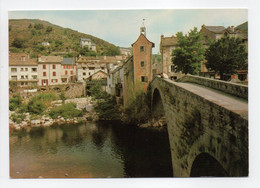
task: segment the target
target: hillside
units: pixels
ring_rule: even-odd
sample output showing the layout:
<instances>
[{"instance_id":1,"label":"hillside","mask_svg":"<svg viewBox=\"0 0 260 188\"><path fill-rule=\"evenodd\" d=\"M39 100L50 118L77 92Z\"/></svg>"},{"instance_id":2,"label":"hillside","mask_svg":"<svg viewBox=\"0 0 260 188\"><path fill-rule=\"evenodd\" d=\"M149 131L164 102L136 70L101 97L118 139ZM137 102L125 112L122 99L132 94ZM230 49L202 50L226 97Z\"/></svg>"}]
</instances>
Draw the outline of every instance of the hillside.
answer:
<instances>
[{"instance_id":1,"label":"hillside","mask_svg":"<svg viewBox=\"0 0 260 188\"><path fill-rule=\"evenodd\" d=\"M25 52L31 55L31 57L37 57L38 52L43 55L56 54L61 54L71 56L77 56L80 49L79 42L80 44L80 38L86 38L91 39L92 42L96 44L97 54L91 52L90 56L91 55L100 55L107 51L107 49L116 47L113 44L93 36L75 31L71 29L58 26L42 20L36 19L9 19L9 43L10 51L15 52ZM41 42L49 42L50 46L44 47Z\"/></svg>"},{"instance_id":2,"label":"hillside","mask_svg":"<svg viewBox=\"0 0 260 188\"><path fill-rule=\"evenodd\" d=\"M235 30L238 30L239 29L244 32L248 32L248 22L244 22L246 23L241 24L236 27L235 26Z\"/></svg>"}]
</instances>

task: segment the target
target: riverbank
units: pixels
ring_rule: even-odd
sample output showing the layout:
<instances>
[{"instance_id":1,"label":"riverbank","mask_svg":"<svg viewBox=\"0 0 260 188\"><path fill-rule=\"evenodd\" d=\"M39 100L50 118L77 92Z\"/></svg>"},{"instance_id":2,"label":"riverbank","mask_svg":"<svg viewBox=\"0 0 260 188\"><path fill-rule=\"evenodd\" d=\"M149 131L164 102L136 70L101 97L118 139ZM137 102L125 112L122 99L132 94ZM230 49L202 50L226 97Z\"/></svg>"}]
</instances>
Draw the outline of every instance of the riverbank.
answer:
<instances>
[{"instance_id":1,"label":"riverbank","mask_svg":"<svg viewBox=\"0 0 260 188\"><path fill-rule=\"evenodd\" d=\"M14 130L19 130L23 128L30 127L48 127L53 125L54 124L63 124L67 123L74 124L84 122L89 120L93 120L93 121L97 120L97 116L95 112L93 111L93 107L95 104L97 102L90 97L84 97L86 98L81 98L67 99L63 102L62 100L56 100L51 102L51 106L50 108L46 110L46 114L42 115L37 115L26 112L27 113L19 113L15 111L9 111L9 126L11 130L16 129ZM60 115L55 118L51 118L50 115L47 115L50 111L56 107L60 107L64 104L70 104L68 103L72 103L76 105L76 109L81 111L84 114L80 117L65 118L61 116ZM13 117L18 117L22 120L21 121L15 122L15 118Z\"/></svg>"}]
</instances>

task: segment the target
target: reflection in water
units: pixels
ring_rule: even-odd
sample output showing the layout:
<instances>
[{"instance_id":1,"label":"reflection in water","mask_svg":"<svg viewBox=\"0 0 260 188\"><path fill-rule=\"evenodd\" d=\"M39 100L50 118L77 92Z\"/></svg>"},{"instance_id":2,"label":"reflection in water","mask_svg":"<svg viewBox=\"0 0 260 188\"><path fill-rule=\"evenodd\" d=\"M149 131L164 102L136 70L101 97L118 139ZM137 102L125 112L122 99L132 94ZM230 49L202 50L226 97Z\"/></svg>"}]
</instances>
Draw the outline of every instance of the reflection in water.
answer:
<instances>
[{"instance_id":1,"label":"reflection in water","mask_svg":"<svg viewBox=\"0 0 260 188\"><path fill-rule=\"evenodd\" d=\"M72 178L103 177L172 177L172 169L170 152L168 136L166 128L158 129L146 129L133 126L125 126L115 122L104 122L92 123L88 122L78 125L65 125L46 128L35 128L30 130L29 133L16 131L11 135L10 140L11 149L10 156L11 161L10 168L11 177L16 178L37 178L40 176L47 178L63 178L68 177Z\"/></svg>"}]
</instances>

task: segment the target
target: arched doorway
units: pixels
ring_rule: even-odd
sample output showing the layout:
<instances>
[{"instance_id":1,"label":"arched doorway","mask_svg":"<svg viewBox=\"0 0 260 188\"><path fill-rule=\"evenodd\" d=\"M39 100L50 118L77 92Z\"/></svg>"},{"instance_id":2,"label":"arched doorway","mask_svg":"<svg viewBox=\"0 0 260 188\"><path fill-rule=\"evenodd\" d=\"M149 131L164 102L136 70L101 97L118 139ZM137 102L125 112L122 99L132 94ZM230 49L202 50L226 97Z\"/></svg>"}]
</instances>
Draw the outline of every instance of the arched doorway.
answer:
<instances>
[{"instance_id":1,"label":"arched doorway","mask_svg":"<svg viewBox=\"0 0 260 188\"><path fill-rule=\"evenodd\" d=\"M227 172L226 171L222 166L215 158L210 155L206 153L200 153L196 158L193 163L190 175L192 177L204 177L202 176L211 177L224 177L228 176Z\"/></svg>"}]
</instances>

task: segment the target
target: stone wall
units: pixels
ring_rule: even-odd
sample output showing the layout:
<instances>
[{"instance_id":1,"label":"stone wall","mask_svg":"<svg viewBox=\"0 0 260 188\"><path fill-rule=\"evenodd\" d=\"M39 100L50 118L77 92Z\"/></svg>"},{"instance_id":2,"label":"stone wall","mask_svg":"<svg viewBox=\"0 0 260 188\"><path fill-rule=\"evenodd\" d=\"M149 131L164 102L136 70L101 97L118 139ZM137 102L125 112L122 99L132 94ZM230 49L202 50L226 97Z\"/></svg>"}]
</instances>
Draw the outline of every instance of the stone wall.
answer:
<instances>
[{"instance_id":1,"label":"stone wall","mask_svg":"<svg viewBox=\"0 0 260 188\"><path fill-rule=\"evenodd\" d=\"M248 86L246 85L238 84L214 79L202 77L191 75L186 75L176 81L181 82L187 82L194 83L208 87L233 95L248 100Z\"/></svg>"},{"instance_id":2,"label":"stone wall","mask_svg":"<svg viewBox=\"0 0 260 188\"><path fill-rule=\"evenodd\" d=\"M153 93L159 92L161 99L156 100L162 100L162 108L164 109L168 128L172 158L173 172L175 177L187 177L191 175L192 166L197 156L204 153L208 154L217 160L225 170L227 172L227 176L248 176L248 120L240 115L230 111L181 87L178 83L165 80L157 77L150 83L149 92L151 93L152 103L153 105Z\"/></svg>"}]
</instances>

